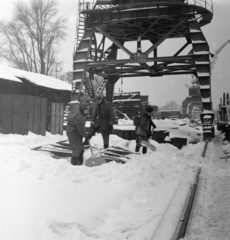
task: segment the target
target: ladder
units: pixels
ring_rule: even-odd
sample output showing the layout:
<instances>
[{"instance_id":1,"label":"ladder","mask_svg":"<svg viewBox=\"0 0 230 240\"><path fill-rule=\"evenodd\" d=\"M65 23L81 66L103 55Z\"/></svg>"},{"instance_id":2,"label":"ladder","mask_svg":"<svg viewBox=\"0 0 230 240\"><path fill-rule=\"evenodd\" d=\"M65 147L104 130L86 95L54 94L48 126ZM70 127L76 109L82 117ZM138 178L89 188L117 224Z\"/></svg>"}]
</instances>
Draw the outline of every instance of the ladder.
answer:
<instances>
[{"instance_id":1,"label":"ladder","mask_svg":"<svg viewBox=\"0 0 230 240\"><path fill-rule=\"evenodd\" d=\"M86 24L86 16L82 12L82 11L96 8L103 9L113 6L110 1L83 0L78 0L78 12L77 19L75 40L74 47L74 53L73 81L72 88L74 93L77 89L79 93L78 96L78 100L80 100L80 94L84 86L90 98L94 98L94 93L93 89L92 84L89 84L94 77L92 74L88 74L86 67L87 62L94 61L100 61L105 59L104 53L104 49L105 37L102 38L101 42L97 45L97 40L92 26L88 27ZM100 86L97 90L96 94L101 94L103 91L107 83L107 79L104 79ZM90 76L87 79L86 75Z\"/></svg>"}]
</instances>

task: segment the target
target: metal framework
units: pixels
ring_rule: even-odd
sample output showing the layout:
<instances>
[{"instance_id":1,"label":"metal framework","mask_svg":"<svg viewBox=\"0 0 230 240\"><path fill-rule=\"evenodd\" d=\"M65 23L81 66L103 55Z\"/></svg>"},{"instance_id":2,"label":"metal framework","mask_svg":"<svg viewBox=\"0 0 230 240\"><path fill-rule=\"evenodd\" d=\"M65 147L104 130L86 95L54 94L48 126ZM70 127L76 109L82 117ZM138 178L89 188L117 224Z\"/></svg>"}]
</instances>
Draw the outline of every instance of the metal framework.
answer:
<instances>
[{"instance_id":1,"label":"metal framework","mask_svg":"<svg viewBox=\"0 0 230 240\"><path fill-rule=\"evenodd\" d=\"M74 68L73 73L73 98L80 97L76 93L81 90L83 85L88 85L91 89L94 74L101 76L104 80L104 84L100 89L101 92L106 86L106 96L108 100L113 101L113 97L114 85L119 78L148 76L153 77L157 77L169 75L194 74L198 80L204 110L212 110L211 93L211 86L210 59L209 46L201 29L205 25L211 22L213 15L213 5L211 0L105 0L89 1L79 0L79 19L77 29L73 61ZM158 50L160 45L167 39L173 39L185 39L186 43L176 50L174 54L170 56L161 56ZM136 42L136 49L132 51L125 47L125 43L133 41ZM126 59L118 59L118 49L122 50L129 57ZM147 40L152 44L147 50L143 51L143 43ZM106 40L110 40L113 43L106 49ZM95 93L91 91L88 97L93 97ZM187 50L187 54L181 54ZM101 35L100 39L96 36Z\"/></svg>"}]
</instances>

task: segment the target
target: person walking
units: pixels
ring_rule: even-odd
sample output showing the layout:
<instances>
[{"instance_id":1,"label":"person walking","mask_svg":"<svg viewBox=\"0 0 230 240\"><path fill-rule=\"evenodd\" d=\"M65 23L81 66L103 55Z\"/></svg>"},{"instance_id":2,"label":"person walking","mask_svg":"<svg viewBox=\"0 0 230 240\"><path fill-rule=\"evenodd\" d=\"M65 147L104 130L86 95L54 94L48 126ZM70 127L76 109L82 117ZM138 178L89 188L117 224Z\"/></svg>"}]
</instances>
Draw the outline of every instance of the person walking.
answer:
<instances>
[{"instance_id":1,"label":"person walking","mask_svg":"<svg viewBox=\"0 0 230 240\"><path fill-rule=\"evenodd\" d=\"M70 145L73 150L72 156L71 159L71 164L74 165L82 165L83 163L84 146L82 142L83 138L87 139L87 135L85 127L86 117L87 111L88 113L88 108L89 104L86 102L75 102L77 103L72 103L70 106L70 112L67 118L67 127L66 132Z\"/></svg>"},{"instance_id":2,"label":"person walking","mask_svg":"<svg viewBox=\"0 0 230 240\"><path fill-rule=\"evenodd\" d=\"M109 101L105 100L102 95L96 95L95 97L95 101L96 103L93 110L92 119L91 125L88 131L88 137L84 143L85 145L88 144L88 140L89 140L94 136L96 132L100 132L102 136L103 140L103 144L105 149L109 147L109 137L110 133L113 128L114 118L114 111L112 105Z\"/></svg>"},{"instance_id":3,"label":"person walking","mask_svg":"<svg viewBox=\"0 0 230 240\"><path fill-rule=\"evenodd\" d=\"M143 140L148 141L148 140L151 136L151 132L152 126L154 130L156 127L156 126L152 120L151 118L153 113L153 109L150 105L146 108L146 112L145 112L140 116L140 120L139 121L136 125L135 131L136 135L136 145L135 152L139 152L141 145L142 147L141 142ZM148 153L147 152L147 148L144 146L143 145L142 152L144 154Z\"/></svg>"}]
</instances>

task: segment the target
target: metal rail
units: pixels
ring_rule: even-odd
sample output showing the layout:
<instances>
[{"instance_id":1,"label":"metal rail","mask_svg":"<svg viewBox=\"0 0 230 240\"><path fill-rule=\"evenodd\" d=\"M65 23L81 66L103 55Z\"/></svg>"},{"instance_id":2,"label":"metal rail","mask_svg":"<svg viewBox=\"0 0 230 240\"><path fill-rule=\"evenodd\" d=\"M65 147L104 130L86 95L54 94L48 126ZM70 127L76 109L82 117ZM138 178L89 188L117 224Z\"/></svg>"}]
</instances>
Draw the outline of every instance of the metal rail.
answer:
<instances>
[{"instance_id":1,"label":"metal rail","mask_svg":"<svg viewBox=\"0 0 230 240\"><path fill-rule=\"evenodd\" d=\"M173 3L179 3L193 5L199 6L204 8L212 12L213 14L213 4L212 0L146 0L142 2L146 2L163 3L168 3L166 2ZM87 10L97 8L101 9L110 7L115 6L117 5L115 1L109 0L111 1L105 0L78 0L79 4L80 5L81 5L82 10ZM126 0L124 4L130 4L139 3L142 1L138 0Z\"/></svg>"},{"instance_id":2,"label":"metal rail","mask_svg":"<svg viewBox=\"0 0 230 240\"><path fill-rule=\"evenodd\" d=\"M212 12L213 14L213 4L212 0L185 0L185 3L189 4L194 5L200 6Z\"/></svg>"},{"instance_id":3,"label":"metal rail","mask_svg":"<svg viewBox=\"0 0 230 240\"><path fill-rule=\"evenodd\" d=\"M208 143L210 141L205 141L204 150L203 148L202 155L200 156L205 157L206 151L207 151Z\"/></svg>"},{"instance_id":4,"label":"metal rail","mask_svg":"<svg viewBox=\"0 0 230 240\"><path fill-rule=\"evenodd\" d=\"M171 240L178 240L185 237L186 232L192 209L196 194L197 186L198 186L199 178L201 172L201 168L198 168L197 174L196 175L195 180L192 186L191 187L183 208L180 220L179 221L173 237Z\"/></svg>"},{"instance_id":5,"label":"metal rail","mask_svg":"<svg viewBox=\"0 0 230 240\"><path fill-rule=\"evenodd\" d=\"M185 202L181 215L181 217L178 223L177 227L171 240L178 240L185 237L188 224L193 206L196 194L199 181L199 177L202 169L200 166L197 171L197 172L194 183L193 184L191 187ZM205 144L202 153L202 157L205 157L209 141L205 141Z\"/></svg>"}]
</instances>

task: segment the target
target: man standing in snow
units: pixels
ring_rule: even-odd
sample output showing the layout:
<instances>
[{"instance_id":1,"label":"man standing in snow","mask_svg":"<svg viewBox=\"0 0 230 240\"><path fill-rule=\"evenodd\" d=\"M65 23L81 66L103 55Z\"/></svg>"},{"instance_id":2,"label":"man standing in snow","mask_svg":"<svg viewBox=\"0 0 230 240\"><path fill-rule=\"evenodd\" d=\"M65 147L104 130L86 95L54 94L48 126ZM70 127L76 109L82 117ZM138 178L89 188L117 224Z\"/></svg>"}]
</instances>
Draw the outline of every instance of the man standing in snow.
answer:
<instances>
[{"instance_id":1,"label":"man standing in snow","mask_svg":"<svg viewBox=\"0 0 230 240\"><path fill-rule=\"evenodd\" d=\"M113 129L114 117L114 113L113 109L112 104L104 99L102 95L96 95L95 98L96 105L94 107L93 111L92 122L88 132L88 139L92 139L91 138L96 132L100 131L102 136L103 140L104 147L105 149L109 147L109 135L112 129ZM87 140L83 143L87 145Z\"/></svg>"},{"instance_id":2,"label":"man standing in snow","mask_svg":"<svg viewBox=\"0 0 230 240\"><path fill-rule=\"evenodd\" d=\"M76 101L76 102L71 104L70 107L70 112L67 119L67 127L66 131L67 135L70 145L73 150L73 151L71 159L71 164L74 165L82 165L83 163L84 146L82 140L87 137L86 128L85 130L86 115L88 111L88 106L90 105L86 102L82 102L80 103Z\"/></svg>"},{"instance_id":3,"label":"man standing in snow","mask_svg":"<svg viewBox=\"0 0 230 240\"><path fill-rule=\"evenodd\" d=\"M143 140L148 141L148 140L151 136L151 129L153 126L153 129L157 127L156 126L153 122L151 118L151 117L153 113L153 109L150 105L146 108L146 112L140 116L140 119L136 126L135 133L136 131L136 146L135 151L138 152L139 152L141 145L142 147L141 142ZM141 153L145 154L147 153L147 149L144 145Z\"/></svg>"}]
</instances>

